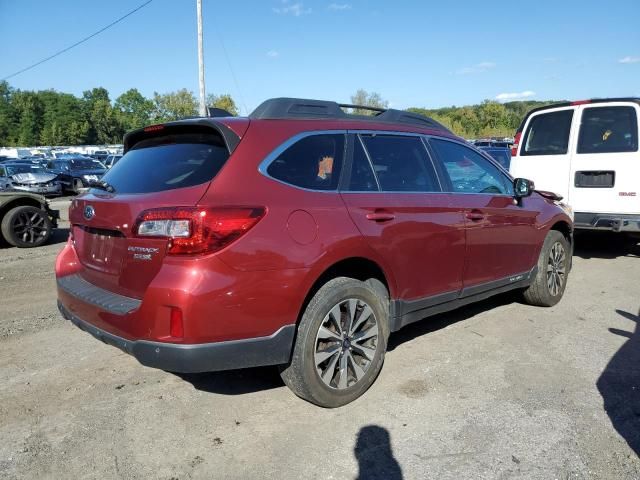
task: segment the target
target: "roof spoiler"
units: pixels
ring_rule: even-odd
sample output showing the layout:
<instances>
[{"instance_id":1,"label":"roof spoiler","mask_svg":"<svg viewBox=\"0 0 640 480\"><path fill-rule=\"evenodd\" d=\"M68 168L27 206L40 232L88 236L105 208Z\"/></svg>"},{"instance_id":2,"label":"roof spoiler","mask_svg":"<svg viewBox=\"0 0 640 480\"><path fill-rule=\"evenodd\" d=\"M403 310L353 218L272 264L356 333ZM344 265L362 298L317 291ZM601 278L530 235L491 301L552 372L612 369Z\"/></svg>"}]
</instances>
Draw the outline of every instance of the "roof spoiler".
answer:
<instances>
[{"instance_id":1,"label":"roof spoiler","mask_svg":"<svg viewBox=\"0 0 640 480\"><path fill-rule=\"evenodd\" d=\"M231 155L240 142L240 137L232 130L221 122L208 117L195 117L195 118L176 121L153 125L131 131L125 134L123 142L123 154L133 147L138 142L149 137L158 136L178 130L186 130L190 126L195 126L206 127L215 130L223 139L226 147Z\"/></svg>"}]
</instances>

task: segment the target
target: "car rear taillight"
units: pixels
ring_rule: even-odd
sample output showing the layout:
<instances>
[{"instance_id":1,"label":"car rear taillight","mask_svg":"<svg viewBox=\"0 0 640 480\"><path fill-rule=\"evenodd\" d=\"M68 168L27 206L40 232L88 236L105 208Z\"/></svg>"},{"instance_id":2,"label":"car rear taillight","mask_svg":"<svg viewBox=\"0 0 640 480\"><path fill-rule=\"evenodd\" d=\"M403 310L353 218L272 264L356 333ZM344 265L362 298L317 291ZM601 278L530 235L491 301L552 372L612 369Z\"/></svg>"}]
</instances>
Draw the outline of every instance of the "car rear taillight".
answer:
<instances>
[{"instance_id":1,"label":"car rear taillight","mask_svg":"<svg viewBox=\"0 0 640 480\"><path fill-rule=\"evenodd\" d=\"M519 144L521 139L522 133L521 131L518 131L515 136L513 146L512 144L511 151L511 156L513 157L517 155Z\"/></svg>"},{"instance_id":2,"label":"car rear taillight","mask_svg":"<svg viewBox=\"0 0 640 480\"><path fill-rule=\"evenodd\" d=\"M191 207L177 207L146 210L140 214L134 227L134 235L145 238L168 238L167 254L201 254L214 252L223 248L238 239L251 229L265 215L266 211L264 207L229 207L213 208Z\"/></svg>"}]
</instances>

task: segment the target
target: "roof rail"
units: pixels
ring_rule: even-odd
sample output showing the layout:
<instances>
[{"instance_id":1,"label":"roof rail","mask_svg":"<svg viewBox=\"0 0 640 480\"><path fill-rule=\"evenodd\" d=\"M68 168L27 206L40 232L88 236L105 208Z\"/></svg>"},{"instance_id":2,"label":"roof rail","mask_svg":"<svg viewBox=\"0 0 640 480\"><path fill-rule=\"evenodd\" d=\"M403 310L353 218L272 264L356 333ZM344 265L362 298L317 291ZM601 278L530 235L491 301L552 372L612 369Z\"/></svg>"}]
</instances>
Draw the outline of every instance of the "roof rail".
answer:
<instances>
[{"instance_id":1,"label":"roof rail","mask_svg":"<svg viewBox=\"0 0 640 480\"><path fill-rule=\"evenodd\" d=\"M405 123L450 132L446 127L429 117L407 111L349 104L338 104L337 102L308 99L288 98L276 98L263 101L248 117L254 119L337 119L392 123ZM374 111L375 115L361 115L348 113L343 109L360 109Z\"/></svg>"}]
</instances>

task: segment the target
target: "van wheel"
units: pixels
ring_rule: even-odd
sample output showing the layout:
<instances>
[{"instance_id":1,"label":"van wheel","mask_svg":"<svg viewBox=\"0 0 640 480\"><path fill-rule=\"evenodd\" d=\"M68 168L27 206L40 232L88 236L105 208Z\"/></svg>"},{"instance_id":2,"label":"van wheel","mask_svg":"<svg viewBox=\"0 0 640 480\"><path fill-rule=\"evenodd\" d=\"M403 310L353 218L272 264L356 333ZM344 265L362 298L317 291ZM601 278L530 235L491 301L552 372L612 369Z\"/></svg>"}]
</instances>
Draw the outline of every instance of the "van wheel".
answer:
<instances>
[{"instance_id":1,"label":"van wheel","mask_svg":"<svg viewBox=\"0 0 640 480\"><path fill-rule=\"evenodd\" d=\"M537 265L537 273L535 278L531 284L524 292L524 298L525 302L531 305L549 307L557 304L563 296L569 271L570 260L569 256L571 251L567 240L560 232L553 230L548 233L540 253Z\"/></svg>"},{"instance_id":2,"label":"van wheel","mask_svg":"<svg viewBox=\"0 0 640 480\"><path fill-rule=\"evenodd\" d=\"M382 367L389 333L387 300L371 284L344 277L332 279L321 287L308 304L298 327L297 336L291 361L281 372L282 379L296 395L317 405L330 408L342 406L360 397L374 382Z\"/></svg>"}]
</instances>

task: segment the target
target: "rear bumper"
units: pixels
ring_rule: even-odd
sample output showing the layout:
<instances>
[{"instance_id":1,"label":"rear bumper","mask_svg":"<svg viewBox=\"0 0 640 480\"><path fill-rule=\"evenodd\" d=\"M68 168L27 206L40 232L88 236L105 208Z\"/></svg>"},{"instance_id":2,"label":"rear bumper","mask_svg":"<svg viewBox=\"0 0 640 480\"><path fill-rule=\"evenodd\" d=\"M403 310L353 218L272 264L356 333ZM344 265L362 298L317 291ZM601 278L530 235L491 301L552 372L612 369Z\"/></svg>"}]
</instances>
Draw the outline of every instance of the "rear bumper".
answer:
<instances>
[{"instance_id":1,"label":"rear bumper","mask_svg":"<svg viewBox=\"0 0 640 480\"><path fill-rule=\"evenodd\" d=\"M285 364L289 361L295 333L295 325L285 325L270 336L202 344L180 344L126 339L107 332L81 319L67 310L59 300L58 307L63 316L81 329L107 344L114 346L133 356L143 365L177 373L191 373L217 371L260 366Z\"/></svg>"},{"instance_id":2,"label":"rear bumper","mask_svg":"<svg viewBox=\"0 0 640 480\"><path fill-rule=\"evenodd\" d=\"M605 230L619 232L640 232L640 215L637 214L633 215L626 214L604 213L576 212L574 216L574 225L576 229L601 230Z\"/></svg>"}]
</instances>

